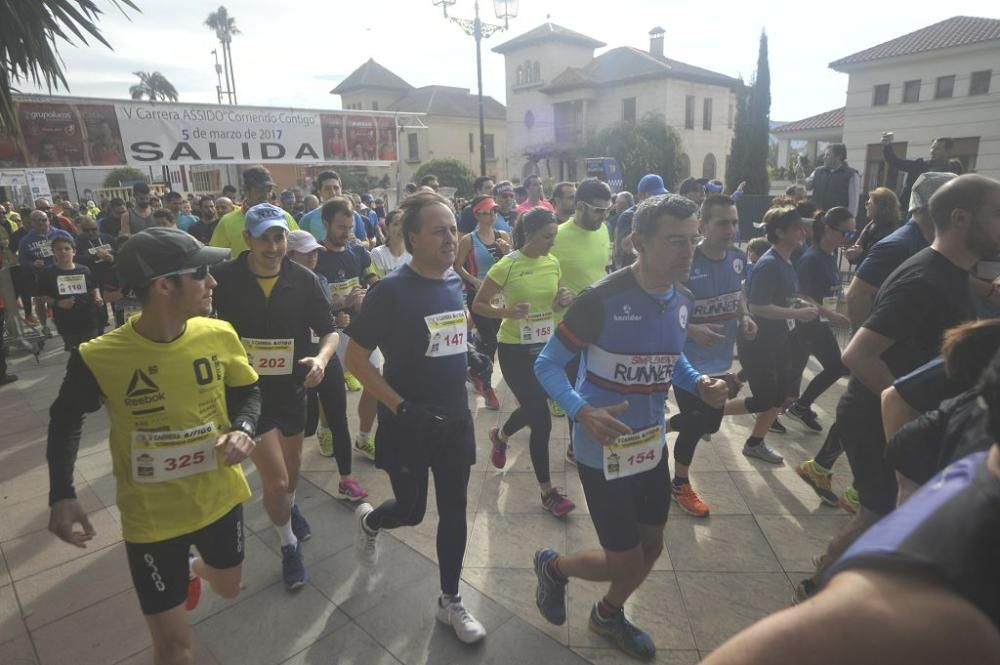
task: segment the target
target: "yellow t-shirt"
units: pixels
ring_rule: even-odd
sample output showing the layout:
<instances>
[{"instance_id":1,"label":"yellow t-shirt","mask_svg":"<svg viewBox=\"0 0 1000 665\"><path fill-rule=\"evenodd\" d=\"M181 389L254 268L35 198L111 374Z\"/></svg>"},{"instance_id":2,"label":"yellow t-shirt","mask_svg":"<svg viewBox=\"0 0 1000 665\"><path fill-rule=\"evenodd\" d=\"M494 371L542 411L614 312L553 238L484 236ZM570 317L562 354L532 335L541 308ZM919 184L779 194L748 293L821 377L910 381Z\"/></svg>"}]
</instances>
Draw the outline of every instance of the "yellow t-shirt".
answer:
<instances>
[{"instance_id":1,"label":"yellow t-shirt","mask_svg":"<svg viewBox=\"0 0 1000 665\"><path fill-rule=\"evenodd\" d=\"M581 228L571 219L559 225L557 234L551 254L558 259L562 272L561 286L568 288L574 296L604 277L609 254L607 232L603 225L594 231L589 231Z\"/></svg>"},{"instance_id":2,"label":"yellow t-shirt","mask_svg":"<svg viewBox=\"0 0 1000 665\"><path fill-rule=\"evenodd\" d=\"M258 381L235 331L228 322L201 317L190 319L182 336L169 343L156 343L135 332L132 318L124 326L80 346L81 357L97 379L111 423L109 442L125 541L140 543L159 542L201 529L214 522L251 496L241 465L225 466L221 451L213 447L218 436L230 430L224 388L250 385Z\"/></svg>"},{"instance_id":3,"label":"yellow t-shirt","mask_svg":"<svg viewBox=\"0 0 1000 665\"><path fill-rule=\"evenodd\" d=\"M269 277L256 277L257 281L265 296L265 300L269 300L272 291L280 275L276 275Z\"/></svg>"},{"instance_id":4,"label":"yellow t-shirt","mask_svg":"<svg viewBox=\"0 0 1000 665\"><path fill-rule=\"evenodd\" d=\"M245 228L245 216L240 206L236 208L222 217L218 223L209 242L209 246L229 248L231 252L231 258L235 258L241 253L249 249L243 237L243 232ZM288 212L283 211L290 231L298 230L299 228L293 217Z\"/></svg>"},{"instance_id":5,"label":"yellow t-shirt","mask_svg":"<svg viewBox=\"0 0 1000 665\"><path fill-rule=\"evenodd\" d=\"M528 324L544 326L554 321L553 302L559 286L561 274L559 261L550 254L532 258L526 256L519 251L515 251L503 257L491 267L486 276L500 288L505 302L510 306L525 302L530 305L528 318L523 320L503 319L499 330L498 341L510 344L526 344L539 343L534 330L523 333L523 327ZM546 334L551 335L552 329Z\"/></svg>"}]
</instances>

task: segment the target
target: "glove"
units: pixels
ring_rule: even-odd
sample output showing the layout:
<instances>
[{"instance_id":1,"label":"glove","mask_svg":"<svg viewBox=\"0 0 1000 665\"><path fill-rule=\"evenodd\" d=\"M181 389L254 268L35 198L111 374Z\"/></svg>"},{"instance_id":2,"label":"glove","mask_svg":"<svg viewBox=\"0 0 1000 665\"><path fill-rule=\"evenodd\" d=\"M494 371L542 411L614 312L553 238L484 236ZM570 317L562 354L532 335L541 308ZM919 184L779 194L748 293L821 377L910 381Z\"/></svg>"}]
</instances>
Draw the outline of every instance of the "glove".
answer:
<instances>
[{"instance_id":1,"label":"glove","mask_svg":"<svg viewBox=\"0 0 1000 665\"><path fill-rule=\"evenodd\" d=\"M400 425L411 432L426 435L440 431L445 425L448 419L442 414L438 413L423 405L408 401L403 401L398 407L396 415Z\"/></svg>"}]
</instances>

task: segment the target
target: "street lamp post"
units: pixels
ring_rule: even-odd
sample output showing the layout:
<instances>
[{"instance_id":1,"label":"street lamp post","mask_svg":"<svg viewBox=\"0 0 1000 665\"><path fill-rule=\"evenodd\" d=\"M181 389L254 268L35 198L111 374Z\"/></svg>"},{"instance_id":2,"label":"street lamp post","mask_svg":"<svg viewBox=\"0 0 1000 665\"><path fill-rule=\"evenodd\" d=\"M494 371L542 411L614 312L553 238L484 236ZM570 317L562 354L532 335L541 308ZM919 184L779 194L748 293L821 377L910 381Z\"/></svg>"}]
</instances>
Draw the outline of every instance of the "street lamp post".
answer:
<instances>
[{"instance_id":1,"label":"street lamp post","mask_svg":"<svg viewBox=\"0 0 1000 665\"><path fill-rule=\"evenodd\" d=\"M222 84L221 86L222 67L219 62L217 50L213 49L211 53L215 58L215 71L217 75L218 82L217 83L217 100L219 104L222 104Z\"/></svg>"},{"instance_id":2,"label":"street lamp post","mask_svg":"<svg viewBox=\"0 0 1000 665\"><path fill-rule=\"evenodd\" d=\"M442 7L444 17L460 27L468 35L474 37L476 45L476 57L478 92L479 128L480 163L480 175L487 175L485 143L485 127L482 76L481 45L482 39L487 38L498 32L509 28L509 19L517 16L519 0L494 0L494 7L497 17L504 19L504 26L482 22L479 15L479 0L475 0L474 6L475 18L471 20L448 16L448 7L455 4L458 0L432 0L433 5Z\"/></svg>"}]
</instances>

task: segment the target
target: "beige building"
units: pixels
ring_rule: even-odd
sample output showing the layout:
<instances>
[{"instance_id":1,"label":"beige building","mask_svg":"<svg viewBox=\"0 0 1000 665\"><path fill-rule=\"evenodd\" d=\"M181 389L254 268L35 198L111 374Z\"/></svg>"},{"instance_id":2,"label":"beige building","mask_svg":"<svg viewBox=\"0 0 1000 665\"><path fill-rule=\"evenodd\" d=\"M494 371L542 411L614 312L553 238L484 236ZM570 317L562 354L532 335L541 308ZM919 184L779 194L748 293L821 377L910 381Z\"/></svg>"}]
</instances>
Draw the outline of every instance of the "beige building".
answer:
<instances>
[{"instance_id":1,"label":"beige building","mask_svg":"<svg viewBox=\"0 0 1000 665\"><path fill-rule=\"evenodd\" d=\"M603 42L552 23L546 23L492 49L506 57L509 174L520 178L530 173L573 180L583 177L582 158L603 156L586 154L586 144L601 130L619 121L635 122L648 114L658 115L679 133L683 145L681 174L723 179L732 134L737 90L741 84L737 79L665 57L665 31L661 28L651 29L649 51L628 47L613 48L595 57L594 51L607 45Z\"/></svg>"},{"instance_id":2,"label":"beige building","mask_svg":"<svg viewBox=\"0 0 1000 665\"><path fill-rule=\"evenodd\" d=\"M330 92L340 96L343 109L422 113L426 115L408 120L400 129L399 146L399 180L408 183L421 163L436 158L453 158L465 163L474 174L479 175L480 158L479 135L479 109L477 96L465 88L436 85L415 88L373 59L369 59ZM506 118L504 106L491 97L484 96L486 163L489 176L505 177L507 157Z\"/></svg>"},{"instance_id":3,"label":"beige building","mask_svg":"<svg viewBox=\"0 0 1000 665\"><path fill-rule=\"evenodd\" d=\"M1000 179L1000 19L957 16L834 61L829 67L849 75L845 107L838 127L834 111L780 127L773 132L782 139L779 148L779 164L785 164L780 154L787 155L790 142L819 140L846 144L849 163L862 173L862 186L865 191L887 184L901 191L904 174L899 174L882 159L882 132L894 132L893 144L895 155L908 159L927 158L931 142L938 137L951 137L955 143L951 156L960 160L965 169Z\"/></svg>"}]
</instances>

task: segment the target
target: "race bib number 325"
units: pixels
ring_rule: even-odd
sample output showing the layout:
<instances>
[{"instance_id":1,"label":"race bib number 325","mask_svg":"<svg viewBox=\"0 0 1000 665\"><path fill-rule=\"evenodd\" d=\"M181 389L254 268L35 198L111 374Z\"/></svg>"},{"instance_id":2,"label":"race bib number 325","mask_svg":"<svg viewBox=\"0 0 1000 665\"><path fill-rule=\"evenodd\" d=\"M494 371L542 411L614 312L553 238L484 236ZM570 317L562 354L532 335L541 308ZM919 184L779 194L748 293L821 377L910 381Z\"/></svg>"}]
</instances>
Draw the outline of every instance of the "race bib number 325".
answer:
<instances>
[{"instance_id":1,"label":"race bib number 325","mask_svg":"<svg viewBox=\"0 0 1000 665\"><path fill-rule=\"evenodd\" d=\"M441 357L467 353L467 321L464 309L424 317L429 335L428 347L425 353L426 357Z\"/></svg>"},{"instance_id":2,"label":"race bib number 325","mask_svg":"<svg viewBox=\"0 0 1000 665\"><path fill-rule=\"evenodd\" d=\"M132 475L135 482L148 483L171 481L218 469L218 463L215 451L216 427L211 423L200 426L181 431L133 432L131 456L132 460Z\"/></svg>"}]
</instances>

